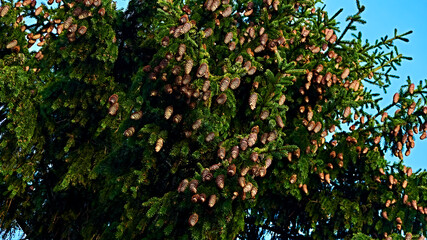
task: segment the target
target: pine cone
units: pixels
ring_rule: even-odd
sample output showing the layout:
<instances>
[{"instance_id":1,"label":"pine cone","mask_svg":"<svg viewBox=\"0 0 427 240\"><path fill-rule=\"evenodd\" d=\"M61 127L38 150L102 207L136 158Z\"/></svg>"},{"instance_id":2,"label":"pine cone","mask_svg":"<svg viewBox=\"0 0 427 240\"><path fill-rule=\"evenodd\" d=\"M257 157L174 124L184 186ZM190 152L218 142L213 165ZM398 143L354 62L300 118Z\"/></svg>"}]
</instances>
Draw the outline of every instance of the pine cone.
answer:
<instances>
[{"instance_id":1,"label":"pine cone","mask_svg":"<svg viewBox=\"0 0 427 240\"><path fill-rule=\"evenodd\" d=\"M229 166L227 170L227 174L232 177L233 176L235 175L236 171L236 166L237 165L233 164Z\"/></svg>"},{"instance_id":2,"label":"pine cone","mask_svg":"<svg viewBox=\"0 0 427 240\"><path fill-rule=\"evenodd\" d=\"M180 44L178 48L178 55L181 56L185 54L186 50L186 45L184 44Z\"/></svg>"},{"instance_id":3,"label":"pine cone","mask_svg":"<svg viewBox=\"0 0 427 240\"><path fill-rule=\"evenodd\" d=\"M393 97L393 103L395 104L399 101L399 97L400 97L399 93L395 93Z\"/></svg>"},{"instance_id":4,"label":"pine cone","mask_svg":"<svg viewBox=\"0 0 427 240\"><path fill-rule=\"evenodd\" d=\"M197 193L198 182L199 184L198 180L193 179L189 184L189 188L192 193Z\"/></svg>"},{"instance_id":5,"label":"pine cone","mask_svg":"<svg viewBox=\"0 0 427 240\"><path fill-rule=\"evenodd\" d=\"M158 152L162 149L164 141L162 138L159 138L156 143L155 147L155 151Z\"/></svg>"},{"instance_id":6,"label":"pine cone","mask_svg":"<svg viewBox=\"0 0 427 240\"><path fill-rule=\"evenodd\" d=\"M212 173L208 170L210 169L204 169L202 172L202 180L205 181L210 181L213 177Z\"/></svg>"},{"instance_id":7,"label":"pine cone","mask_svg":"<svg viewBox=\"0 0 427 240\"><path fill-rule=\"evenodd\" d=\"M17 40L13 40L7 44L6 47L8 49L15 48L13 47L17 46L17 42L18 44Z\"/></svg>"},{"instance_id":8,"label":"pine cone","mask_svg":"<svg viewBox=\"0 0 427 240\"><path fill-rule=\"evenodd\" d=\"M349 68L346 68L341 75L341 79L343 79L347 78L350 72Z\"/></svg>"},{"instance_id":9,"label":"pine cone","mask_svg":"<svg viewBox=\"0 0 427 240\"><path fill-rule=\"evenodd\" d=\"M207 197L205 193L203 193L199 195L198 201L201 201L199 202L204 203L206 201Z\"/></svg>"},{"instance_id":10,"label":"pine cone","mask_svg":"<svg viewBox=\"0 0 427 240\"><path fill-rule=\"evenodd\" d=\"M224 39L224 43L227 44L232 40L233 36L233 32L228 32L225 37Z\"/></svg>"},{"instance_id":11,"label":"pine cone","mask_svg":"<svg viewBox=\"0 0 427 240\"><path fill-rule=\"evenodd\" d=\"M217 152L218 157L222 160L225 158L226 152L225 148L224 147L220 147Z\"/></svg>"},{"instance_id":12,"label":"pine cone","mask_svg":"<svg viewBox=\"0 0 427 240\"><path fill-rule=\"evenodd\" d=\"M169 106L167 107L166 108L164 114L165 119L167 119L167 120L172 116L173 112L173 106Z\"/></svg>"},{"instance_id":13,"label":"pine cone","mask_svg":"<svg viewBox=\"0 0 427 240\"><path fill-rule=\"evenodd\" d=\"M234 146L231 150L231 156L234 160L235 159L238 157L239 153L239 146L235 145L237 146Z\"/></svg>"},{"instance_id":14,"label":"pine cone","mask_svg":"<svg viewBox=\"0 0 427 240\"><path fill-rule=\"evenodd\" d=\"M240 85L240 78L237 77L233 79L230 84L230 88L233 90L237 89Z\"/></svg>"},{"instance_id":15,"label":"pine cone","mask_svg":"<svg viewBox=\"0 0 427 240\"><path fill-rule=\"evenodd\" d=\"M109 114L113 116L115 116L117 113L119 107L119 103L117 102L116 102L110 106L109 110Z\"/></svg>"},{"instance_id":16,"label":"pine cone","mask_svg":"<svg viewBox=\"0 0 427 240\"><path fill-rule=\"evenodd\" d=\"M223 104L227 101L227 95L225 93L221 93L223 94L220 94L216 100L218 104L222 105Z\"/></svg>"},{"instance_id":17,"label":"pine cone","mask_svg":"<svg viewBox=\"0 0 427 240\"><path fill-rule=\"evenodd\" d=\"M230 83L230 79L228 77L224 77L226 78L223 78L220 84L220 91L222 91L222 92L228 89Z\"/></svg>"},{"instance_id":18,"label":"pine cone","mask_svg":"<svg viewBox=\"0 0 427 240\"><path fill-rule=\"evenodd\" d=\"M209 197L208 206L212 208L216 203L217 201L217 197L216 195L212 195Z\"/></svg>"},{"instance_id":19,"label":"pine cone","mask_svg":"<svg viewBox=\"0 0 427 240\"><path fill-rule=\"evenodd\" d=\"M250 182L248 182L244 187L243 192L246 193L250 191L251 191L251 190L253 186L254 185Z\"/></svg>"},{"instance_id":20,"label":"pine cone","mask_svg":"<svg viewBox=\"0 0 427 240\"><path fill-rule=\"evenodd\" d=\"M246 138L242 138L244 139L241 139L240 143L240 147L244 152L246 150L248 146L248 142Z\"/></svg>"},{"instance_id":21,"label":"pine cone","mask_svg":"<svg viewBox=\"0 0 427 240\"><path fill-rule=\"evenodd\" d=\"M138 111L136 112L135 112L129 117L133 120L137 120L141 119L142 115L143 115L142 111Z\"/></svg>"},{"instance_id":22,"label":"pine cone","mask_svg":"<svg viewBox=\"0 0 427 240\"><path fill-rule=\"evenodd\" d=\"M257 140L257 133L251 133L248 138L247 142L249 147L250 147L254 146ZM241 145L242 150L244 150L242 146Z\"/></svg>"},{"instance_id":23,"label":"pine cone","mask_svg":"<svg viewBox=\"0 0 427 240\"><path fill-rule=\"evenodd\" d=\"M125 137L131 137L135 132L135 128L133 127L129 127L131 128L126 129L123 134Z\"/></svg>"},{"instance_id":24,"label":"pine cone","mask_svg":"<svg viewBox=\"0 0 427 240\"><path fill-rule=\"evenodd\" d=\"M252 111L253 110L256 108L256 104L258 96L256 93L252 93L249 98L249 105Z\"/></svg>"},{"instance_id":25,"label":"pine cone","mask_svg":"<svg viewBox=\"0 0 427 240\"><path fill-rule=\"evenodd\" d=\"M294 184L295 183L297 179L297 175L295 174L293 174L290 179L291 180L289 180L291 184Z\"/></svg>"},{"instance_id":26,"label":"pine cone","mask_svg":"<svg viewBox=\"0 0 427 240\"><path fill-rule=\"evenodd\" d=\"M188 222L191 227L195 226L195 225L198 221L198 217L197 213L194 213L189 217Z\"/></svg>"},{"instance_id":27,"label":"pine cone","mask_svg":"<svg viewBox=\"0 0 427 240\"><path fill-rule=\"evenodd\" d=\"M194 65L194 61L191 59L187 60L187 61L184 68L185 74L188 74L186 75L190 74L192 69Z\"/></svg>"},{"instance_id":28,"label":"pine cone","mask_svg":"<svg viewBox=\"0 0 427 240\"><path fill-rule=\"evenodd\" d=\"M218 188L222 189L224 188L224 184L225 176L221 174L222 175L218 175L216 179L216 185L217 183Z\"/></svg>"},{"instance_id":29,"label":"pine cone","mask_svg":"<svg viewBox=\"0 0 427 240\"><path fill-rule=\"evenodd\" d=\"M186 189L189 183L189 181L187 179L183 179L185 180L182 180L178 187L178 189L177 189L179 193L182 192L184 192Z\"/></svg>"},{"instance_id":30,"label":"pine cone","mask_svg":"<svg viewBox=\"0 0 427 240\"><path fill-rule=\"evenodd\" d=\"M242 175L242 177L239 177L238 180L239 185L243 188L245 187L246 183L245 179Z\"/></svg>"},{"instance_id":31,"label":"pine cone","mask_svg":"<svg viewBox=\"0 0 427 240\"><path fill-rule=\"evenodd\" d=\"M256 152L252 152L250 156L250 158L253 162L257 162L258 160L259 154Z\"/></svg>"},{"instance_id":32,"label":"pine cone","mask_svg":"<svg viewBox=\"0 0 427 240\"><path fill-rule=\"evenodd\" d=\"M260 119L263 120L267 119L269 115L269 111L267 110L263 110L260 115Z\"/></svg>"}]
</instances>

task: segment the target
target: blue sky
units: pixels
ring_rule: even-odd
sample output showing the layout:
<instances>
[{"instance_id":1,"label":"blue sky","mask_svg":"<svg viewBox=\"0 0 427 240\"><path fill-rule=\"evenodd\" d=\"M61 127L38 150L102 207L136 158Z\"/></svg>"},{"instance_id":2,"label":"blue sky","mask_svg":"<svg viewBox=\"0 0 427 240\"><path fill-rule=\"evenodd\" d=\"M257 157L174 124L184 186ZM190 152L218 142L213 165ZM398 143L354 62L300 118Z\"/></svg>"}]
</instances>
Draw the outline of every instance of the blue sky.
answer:
<instances>
[{"instance_id":1,"label":"blue sky","mask_svg":"<svg viewBox=\"0 0 427 240\"><path fill-rule=\"evenodd\" d=\"M363 37L373 43L377 39L386 35L393 36L395 27L399 33L404 33L412 29L412 34L408 36L410 42L398 42L397 46L400 52L405 56L412 57L413 61L404 61L394 74L401 77L398 79L394 79L390 88L384 98L384 105L392 102L392 96L398 89L400 85L405 84L409 75L414 83L427 79L427 71L425 71L427 63L427 49L426 45L427 33L427 25L425 19L425 9L427 9L427 1L423 0L414 0L409 2L405 2L396 0L360 0L361 4L366 6L366 10L362 14L362 18L368 22L366 24L357 26L357 31L361 31ZM406 165L411 166L414 170L427 168L427 140L421 141L417 136L416 141L415 148L411 150L411 155L405 158ZM338 18L342 25L346 25L345 19L349 16L357 12L356 4L356 0L325 0L326 10L331 16L341 8L345 9ZM396 159L388 155L389 160Z\"/></svg>"}]
</instances>

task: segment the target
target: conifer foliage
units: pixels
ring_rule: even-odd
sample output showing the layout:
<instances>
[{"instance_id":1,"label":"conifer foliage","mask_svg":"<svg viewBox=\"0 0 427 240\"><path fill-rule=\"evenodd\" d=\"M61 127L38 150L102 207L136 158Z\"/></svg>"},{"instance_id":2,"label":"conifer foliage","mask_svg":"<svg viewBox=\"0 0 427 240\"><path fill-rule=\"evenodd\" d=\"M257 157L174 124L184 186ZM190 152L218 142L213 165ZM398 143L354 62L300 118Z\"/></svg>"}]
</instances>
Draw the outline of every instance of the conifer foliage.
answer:
<instances>
[{"instance_id":1,"label":"conifer foliage","mask_svg":"<svg viewBox=\"0 0 427 240\"><path fill-rule=\"evenodd\" d=\"M368 88L374 85L386 90L395 76L390 72L406 58L393 45L410 33L398 34L370 43L364 41L361 34L353 34L357 23L364 23L361 17L364 7L357 1L358 12L348 18L347 28L340 29L336 20L339 12L330 16L317 0L161 0L155 1L131 0L126 11L118 11L111 0L49 0L46 5L35 0L2 1L0 9L0 176L0 234L6 238L19 228L31 239L257 239L267 235L275 239L392 239L422 239L427 233L427 172L414 171L403 163L418 139L425 140L427 133L426 83L414 84L409 78L385 109L379 107L380 97Z\"/></svg>"}]
</instances>

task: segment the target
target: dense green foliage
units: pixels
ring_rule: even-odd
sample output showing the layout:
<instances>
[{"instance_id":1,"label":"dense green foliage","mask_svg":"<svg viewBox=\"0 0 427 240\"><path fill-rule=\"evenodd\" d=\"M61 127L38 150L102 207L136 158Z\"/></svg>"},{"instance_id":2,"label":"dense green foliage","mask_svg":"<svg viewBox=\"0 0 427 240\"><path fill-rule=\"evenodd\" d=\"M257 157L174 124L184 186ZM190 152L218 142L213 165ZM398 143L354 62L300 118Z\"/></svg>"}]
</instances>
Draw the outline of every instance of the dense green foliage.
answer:
<instances>
[{"instance_id":1,"label":"dense green foliage","mask_svg":"<svg viewBox=\"0 0 427 240\"><path fill-rule=\"evenodd\" d=\"M405 58L394 46L394 41L407 41L405 33L383 38L373 43L364 42L360 33L352 35L364 9L357 0L358 12L349 18L346 29L339 29L336 19L320 8L320 0L270 0L208 0L160 1L131 0L126 12L118 11L110 0L49 1L47 5L40 5L33 0L18 2L1 0L0 12L0 236L9 237L18 227L31 239L256 239L268 236L274 239L364 239L389 237L398 238L427 235L427 172L412 173L412 169L404 165L404 155L409 155L417 137L425 139L427 129L426 83L413 84L409 78L385 109L378 106L381 97L368 88L375 85L386 91L393 76L392 71Z\"/></svg>"}]
</instances>

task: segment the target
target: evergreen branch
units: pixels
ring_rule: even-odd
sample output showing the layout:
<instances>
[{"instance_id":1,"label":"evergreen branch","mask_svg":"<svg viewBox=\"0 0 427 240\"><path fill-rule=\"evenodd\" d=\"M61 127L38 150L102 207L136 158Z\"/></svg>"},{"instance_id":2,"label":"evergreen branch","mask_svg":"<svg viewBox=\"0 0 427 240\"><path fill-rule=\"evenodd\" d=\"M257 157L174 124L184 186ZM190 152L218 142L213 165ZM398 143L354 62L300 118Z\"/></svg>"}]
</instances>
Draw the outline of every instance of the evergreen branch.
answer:
<instances>
[{"instance_id":1,"label":"evergreen branch","mask_svg":"<svg viewBox=\"0 0 427 240\"><path fill-rule=\"evenodd\" d=\"M346 27L341 35L336 42L336 45L340 45L339 44L345 35L352 26L354 22L358 21L360 21L355 18L360 17L359 15L365 10L365 8L362 4L362 6L358 6L358 12L354 15L348 18L350 21Z\"/></svg>"}]
</instances>

